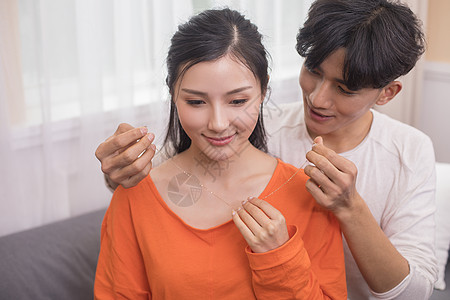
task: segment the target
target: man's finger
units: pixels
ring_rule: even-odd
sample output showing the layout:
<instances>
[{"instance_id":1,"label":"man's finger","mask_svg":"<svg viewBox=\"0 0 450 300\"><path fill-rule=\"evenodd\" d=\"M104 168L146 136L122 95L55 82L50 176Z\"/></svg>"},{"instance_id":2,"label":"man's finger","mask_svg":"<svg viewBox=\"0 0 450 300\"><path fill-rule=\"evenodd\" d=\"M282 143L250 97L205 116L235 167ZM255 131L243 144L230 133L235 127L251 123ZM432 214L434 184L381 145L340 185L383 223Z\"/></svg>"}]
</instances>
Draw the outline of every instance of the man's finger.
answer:
<instances>
[{"instance_id":1,"label":"man's finger","mask_svg":"<svg viewBox=\"0 0 450 300\"><path fill-rule=\"evenodd\" d=\"M124 151L129 145L133 144L147 134L148 131L146 127L140 127L138 128L134 128L128 131L119 134L115 134L109 138L99 146L96 153L97 157L104 157L112 155L117 152L120 153Z\"/></svg>"},{"instance_id":2,"label":"man's finger","mask_svg":"<svg viewBox=\"0 0 450 300\"><path fill-rule=\"evenodd\" d=\"M119 182L115 180L123 181L126 178L133 176L138 173L146 167L146 165L150 164L154 156L155 152L154 148L149 143L147 147L142 141L138 141L140 142L131 147L125 152L115 157L110 161L106 162L104 167L106 172L111 171L113 168L117 170L114 181ZM111 169L107 169L109 164Z\"/></svg>"},{"instance_id":3,"label":"man's finger","mask_svg":"<svg viewBox=\"0 0 450 300\"><path fill-rule=\"evenodd\" d=\"M122 184L125 188L135 187L133 186L135 186L145 178L149 173L152 167L152 165L151 161L145 165L144 169L143 169L138 173L126 179Z\"/></svg>"},{"instance_id":4,"label":"man's finger","mask_svg":"<svg viewBox=\"0 0 450 300\"><path fill-rule=\"evenodd\" d=\"M134 129L135 129L135 127L127 123L121 123L116 130L114 134L114 135L118 135Z\"/></svg>"},{"instance_id":5,"label":"man's finger","mask_svg":"<svg viewBox=\"0 0 450 300\"><path fill-rule=\"evenodd\" d=\"M142 155L144 151L150 150L150 146L154 139L154 136L151 132L138 141L128 145L122 149L116 157L114 157L113 162L114 166L123 167L132 163Z\"/></svg>"},{"instance_id":6,"label":"man's finger","mask_svg":"<svg viewBox=\"0 0 450 300\"><path fill-rule=\"evenodd\" d=\"M327 200L327 197L323 191L319 186L313 179L309 179L306 183L305 186L306 190L311 194L316 201L318 203L323 206L325 205L325 201Z\"/></svg>"},{"instance_id":7,"label":"man's finger","mask_svg":"<svg viewBox=\"0 0 450 300\"><path fill-rule=\"evenodd\" d=\"M313 166L309 166L305 167L305 171L308 170L307 175L317 180L322 179L321 185L325 179L322 175L324 175L330 180L334 182L336 178L338 178L342 173L330 160L323 155L313 150L308 152L306 156L309 161L315 165Z\"/></svg>"},{"instance_id":8,"label":"man's finger","mask_svg":"<svg viewBox=\"0 0 450 300\"><path fill-rule=\"evenodd\" d=\"M336 169L342 172L347 173L353 172L355 171L354 164L334 151L324 145L322 137L316 137L315 141L314 139L315 144L313 144L312 151L317 153L321 155L327 159Z\"/></svg>"},{"instance_id":9,"label":"man's finger","mask_svg":"<svg viewBox=\"0 0 450 300\"><path fill-rule=\"evenodd\" d=\"M117 135L112 137L110 141L114 145L117 150L125 148L135 143L142 138L148 133L148 129L145 127L139 127ZM151 133L152 138L154 137L153 133L152 135Z\"/></svg>"},{"instance_id":10,"label":"man's finger","mask_svg":"<svg viewBox=\"0 0 450 300\"><path fill-rule=\"evenodd\" d=\"M323 138L321 136L317 136L314 140L313 143L314 141L314 145L318 144L322 144L323 146Z\"/></svg>"}]
</instances>

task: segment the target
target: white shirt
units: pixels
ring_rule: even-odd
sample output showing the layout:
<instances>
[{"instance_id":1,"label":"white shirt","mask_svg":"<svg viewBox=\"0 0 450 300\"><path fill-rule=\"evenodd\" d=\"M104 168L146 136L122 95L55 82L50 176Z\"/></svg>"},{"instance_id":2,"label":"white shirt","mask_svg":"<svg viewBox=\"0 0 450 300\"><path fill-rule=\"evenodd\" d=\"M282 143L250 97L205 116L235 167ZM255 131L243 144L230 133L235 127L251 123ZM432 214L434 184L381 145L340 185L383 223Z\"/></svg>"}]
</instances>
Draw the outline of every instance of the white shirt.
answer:
<instances>
[{"instance_id":1,"label":"white shirt","mask_svg":"<svg viewBox=\"0 0 450 300\"><path fill-rule=\"evenodd\" d=\"M397 287L383 294L378 294L371 291L362 276L345 242L344 246L348 291L348 298L353 300L368 299L428 299L431 295L437 275L436 260L434 250L435 224L434 220L435 204L435 161L433 145L428 136L416 129L393 119L372 109L373 119L370 131L364 140L355 148L340 155L352 161L358 169L356 188L368 206L379 225L394 246L408 260L410 267L410 273ZM311 148L313 142L306 129L302 101L292 103L282 104L277 107L267 107L264 117L268 139L269 153L298 167L302 166L306 159L305 155Z\"/></svg>"}]
</instances>

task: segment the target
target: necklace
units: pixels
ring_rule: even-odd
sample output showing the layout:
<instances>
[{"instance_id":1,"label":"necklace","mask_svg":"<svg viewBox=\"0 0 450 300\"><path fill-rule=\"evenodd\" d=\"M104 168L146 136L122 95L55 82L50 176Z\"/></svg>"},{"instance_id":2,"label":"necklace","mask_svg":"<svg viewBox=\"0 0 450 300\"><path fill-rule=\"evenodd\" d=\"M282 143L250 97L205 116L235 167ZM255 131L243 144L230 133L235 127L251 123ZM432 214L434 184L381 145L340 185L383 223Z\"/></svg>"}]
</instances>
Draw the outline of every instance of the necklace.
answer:
<instances>
[{"instance_id":1,"label":"necklace","mask_svg":"<svg viewBox=\"0 0 450 300\"><path fill-rule=\"evenodd\" d=\"M168 160L187 177L187 182L190 179L195 177L198 185L204 190L212 196L218 199L224 203L228 206L233 209L235 209L231 204L222 197L218 195L211 190L206 187L205 185L198 181L198 180L192 173L188 172L179 166L173 159L173 157L169 158L165 155L166 159ZM292 180L297 174L297 173L307 165L307 160L305 160L299 168L297 168L295 172L283 183L264 197L263 197L259 199L264 200L267 198L271 196L282 188ZM162 150L157 150L158 154L162 154ZM237 210L241 209L241 207L240 206Z\"/></svg>"}]
</instances>

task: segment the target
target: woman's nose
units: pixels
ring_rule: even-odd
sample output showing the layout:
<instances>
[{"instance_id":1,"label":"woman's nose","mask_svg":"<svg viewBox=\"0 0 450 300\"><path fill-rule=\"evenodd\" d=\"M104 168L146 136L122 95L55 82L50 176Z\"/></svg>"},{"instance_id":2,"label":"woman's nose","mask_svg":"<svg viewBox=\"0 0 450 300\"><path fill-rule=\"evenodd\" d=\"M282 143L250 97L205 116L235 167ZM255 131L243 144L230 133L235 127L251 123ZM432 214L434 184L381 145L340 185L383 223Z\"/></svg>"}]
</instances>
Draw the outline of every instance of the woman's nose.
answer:
<instances>
[{"instance_id":1,"label":"woman's nose","mask_svg":"<svg viewBox=\"0 0 450 300\"><path fill-rule=\"evenodd\" d=\"M212 108L208 124L208 129L215 132L221 132L225 131L228 127L229 125L229 121L226 110L223 107L217 106L213 107Z\"/></svg>"}]
</instances>

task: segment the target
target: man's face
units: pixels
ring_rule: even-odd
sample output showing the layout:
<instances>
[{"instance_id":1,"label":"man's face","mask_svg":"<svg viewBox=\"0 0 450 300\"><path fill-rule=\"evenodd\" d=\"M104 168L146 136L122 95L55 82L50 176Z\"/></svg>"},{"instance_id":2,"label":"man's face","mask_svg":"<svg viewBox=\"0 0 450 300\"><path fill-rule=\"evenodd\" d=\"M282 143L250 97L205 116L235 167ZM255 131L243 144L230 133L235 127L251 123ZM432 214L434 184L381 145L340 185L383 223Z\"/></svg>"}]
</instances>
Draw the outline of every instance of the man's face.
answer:
<instances>
[{"instance_id":1,"label":"man's face","mask_svg":"<svg viewBox=\"0 0 450 300\"><path fill-rule=\"evenodd\" d=\"M303 65L301 70L299 82L303 93L303 97L305 113L305 122L309 132L312 137L320 135L326 139L327 136L338 138L350 138L362 128L369 128L372 120L370 109L378 100L382 90L378 89L366 88L355 91L349 90L344 83L343 78L343 67L345 55L345 48L340 48L334 52L324 60L320 66L313 70L309 70Z\"/></svg>"}]
</instances>

